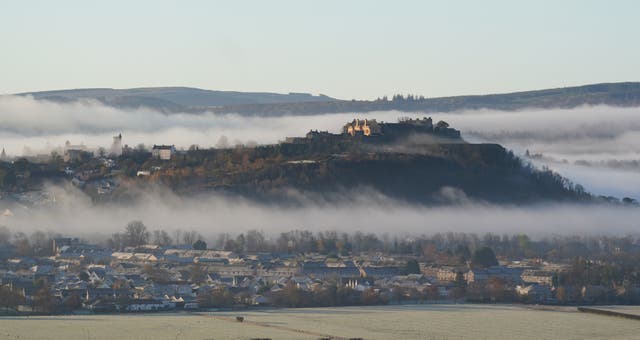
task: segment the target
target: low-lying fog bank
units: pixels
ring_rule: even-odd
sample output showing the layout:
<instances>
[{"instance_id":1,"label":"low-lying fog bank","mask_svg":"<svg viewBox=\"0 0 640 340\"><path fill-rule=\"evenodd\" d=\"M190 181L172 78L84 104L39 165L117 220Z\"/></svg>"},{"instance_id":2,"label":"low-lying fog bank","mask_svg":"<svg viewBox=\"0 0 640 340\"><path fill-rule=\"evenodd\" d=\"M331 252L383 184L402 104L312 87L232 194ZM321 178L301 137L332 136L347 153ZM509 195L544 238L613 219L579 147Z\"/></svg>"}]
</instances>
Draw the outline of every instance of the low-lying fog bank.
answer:
<instances>
[{"instance_id":1,"label":"low-lying fog bank","mask_svg":"<svg viewBox=\"0 0 640 340\"><path fill-rule=\"evenodd\" d=\"M273 237L282 232L293 230L356 232L403 235L429 235L440 232L451 232L509 234L527 234L533 238L557 235L609 235L614 236L637 235L640 209L636 206L553 204L540 204L529 206L494 205L460 199L456 204L434 207L415 205L390 199L378 193L365 189L355 194L341 193L331 200L296 193L299 204L282 206L276 204L260 203L241 198L217 195L183 198L161 189L146 191L137 202L126 204L94 204L83 194L72 188L52 187L48 189L56 196L56 203L48 207L27 207L15 205L0 207L0 225L5 225L15 232L49 231L96 240L101 240L120 230L130 221L141 220L151 230L195 230L209 240L221 233L237 234L252 229L262 230L267 236Z\"/></svg>"}]
</instances>

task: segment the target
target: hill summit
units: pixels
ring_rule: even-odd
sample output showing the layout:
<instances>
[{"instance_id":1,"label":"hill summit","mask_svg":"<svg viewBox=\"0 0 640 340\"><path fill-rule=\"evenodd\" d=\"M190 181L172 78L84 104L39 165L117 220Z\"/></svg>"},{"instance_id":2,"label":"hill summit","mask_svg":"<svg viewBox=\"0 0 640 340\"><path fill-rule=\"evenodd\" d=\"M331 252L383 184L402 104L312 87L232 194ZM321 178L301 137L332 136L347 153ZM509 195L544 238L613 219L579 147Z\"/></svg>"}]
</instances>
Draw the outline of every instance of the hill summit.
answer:
<instances>
[{"instance_id":1,"label":"hill summit","mask_svg":"<svg viewBox=\"0 0 640 340\"><path fill-rule=\"evenodd\" d=\"M138 163L130 168L149 172L149 176L136 179L135 183L160 182L172 187L175 192L189 195L214 191L235 194L262 201L297 201L299 195L290 196L292 192L333 200L348 200L354 193L372 191L388 197L421 204L443 203L459 199L504 203L523 203L539 201L583 201L591 198L581 187L550 171L535 169L498 144L474 144L465 142L458 131L442 121L434 124L430 118L402 119L393 123L378 122L374 119L355 119L345 124L340 133L312 130L303 137L290 137L278 144L214 149L195 149L177 153L167 161L130 155L123 156L130 160L139 159ZM128 176L136 177L132 171Z\"/></svg>"},{"instance_id":2,"label":"hill summit","mask_svg":"<svg viewBox=\"0 0 640 340\"><path fill-rule=\"evenodd\" d=\"M178 194L189 196L212 193L237 195L262 202L283 202L300 203L301 196L330 201L348 201L363 193L377 193L393 199L420 204L447 203L451 201L476 201L517 204L539 201L582 201L592 199L581 187L550 171L535 169L498 144L475 144L464 141L459 131L443 121L435 123L427 117L419 119L401 119L396 122L384 122L373 119L355 119L343 125L339 133L311 130L303 137L290 137L277 144L253 146L237 145L233 147L175 149L175 145L154 145L152 149L122 146L123 135L117 135L118 152L95 154L88 150L67 146L62 157L51 158L47 163L36 163L23 158L10 162L0 162L1 190L8 193L24 193L48 182L67 181L81 189L96 201L125 201L160 183Z\"/></svg>"}]
</instances>

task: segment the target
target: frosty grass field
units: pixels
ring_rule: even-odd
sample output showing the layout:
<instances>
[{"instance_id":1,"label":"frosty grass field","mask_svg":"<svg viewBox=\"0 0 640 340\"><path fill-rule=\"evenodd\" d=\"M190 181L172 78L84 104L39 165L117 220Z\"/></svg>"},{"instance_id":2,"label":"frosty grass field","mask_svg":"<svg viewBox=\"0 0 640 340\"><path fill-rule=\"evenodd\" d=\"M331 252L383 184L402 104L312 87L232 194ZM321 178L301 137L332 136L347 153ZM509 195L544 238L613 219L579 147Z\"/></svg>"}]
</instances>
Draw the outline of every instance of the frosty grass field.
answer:
<instances>
[{"instance_id":1,"label":"frosty grass field","mask_svg":"<svg viewBox=\"0 0 640 340\"><path fill-rule=\"evenodd\" d=\"M640 335L640 321L577 312L572 307L553 310L538 310L520 306L486 305L466 305L428 305L291 309L230 312L158 314L9 317L0 317L0 339L217 339L243 339L260 338L283 339L353 338L374 339L638 339ZM235 320L235 316L243 316L246 320L242 323ZM639 312L640 308L624 307Z\"/></svg>"}]
</instances>

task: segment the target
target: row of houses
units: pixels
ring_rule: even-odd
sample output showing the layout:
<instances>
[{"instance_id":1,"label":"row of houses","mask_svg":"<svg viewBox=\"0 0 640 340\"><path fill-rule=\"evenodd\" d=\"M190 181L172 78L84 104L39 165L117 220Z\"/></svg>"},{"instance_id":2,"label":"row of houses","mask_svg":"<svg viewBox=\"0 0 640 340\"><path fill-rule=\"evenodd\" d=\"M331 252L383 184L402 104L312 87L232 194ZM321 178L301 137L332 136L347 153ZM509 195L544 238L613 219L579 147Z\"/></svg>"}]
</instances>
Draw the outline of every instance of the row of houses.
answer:
<instances>
[{"instance_id":1,"label":"row of houses","mask_svg":"<svg viewBox=\"0 0 640 340\"><path fill-rule=\"evenodd\" d=\"M161 247L153 245L126 248L119 252L71 238L54 239L52 245L55 256L11 258L2 263L0 270L0 284L19 289L26 299L38 289L36 282L47 282L59 305L98 311L127 312L168 310L198 306L198 296L223 287L243 298L243 304L268 304L272 296L291 284L304 290L314 291L329 283L338 284L360 294L370 290L383 295L396 295L399 291L445 299L463 282L470 288L500 282L514 290L519 296L530 296L534 300L548 299L554 293L556 272L541 266L501 265L483 269L421 264L419 273L408 274L404 272L407 259L380 254L362 254L355 256L329 257L318 254L261 253L239 254L229 251L192 249L188 247ZM407 299L416 298L410 293L404 293Z\"/></svg>"}]
</instances>

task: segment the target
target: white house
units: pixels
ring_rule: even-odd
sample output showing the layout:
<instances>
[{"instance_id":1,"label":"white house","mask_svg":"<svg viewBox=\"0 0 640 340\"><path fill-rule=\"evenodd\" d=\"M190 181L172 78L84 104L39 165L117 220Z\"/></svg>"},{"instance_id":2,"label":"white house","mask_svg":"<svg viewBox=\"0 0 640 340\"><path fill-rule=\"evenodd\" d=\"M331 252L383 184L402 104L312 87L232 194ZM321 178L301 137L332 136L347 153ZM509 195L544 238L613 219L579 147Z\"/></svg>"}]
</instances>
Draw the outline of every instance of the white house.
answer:
<instances>
[{"instance_id":1,"label":"white house","mask_svg":"<svg viewBox=\"0 0 640 340\"><path fill-rule=\"evenodd\" d=\"M152 149L152 156L155 158L162 160L170 160L172 155L176 152L175 146L173 145L154 145Z\"/></svg>"}]
</instances>

